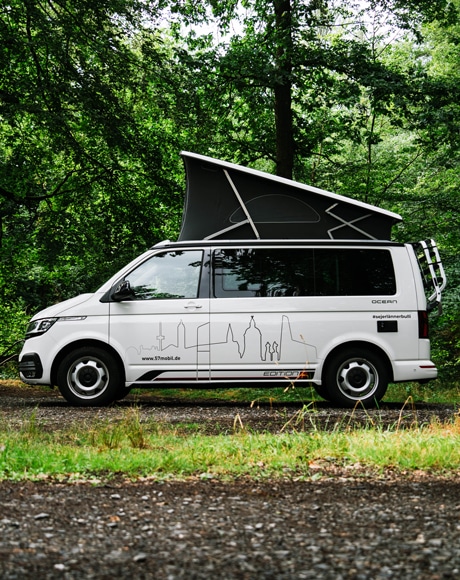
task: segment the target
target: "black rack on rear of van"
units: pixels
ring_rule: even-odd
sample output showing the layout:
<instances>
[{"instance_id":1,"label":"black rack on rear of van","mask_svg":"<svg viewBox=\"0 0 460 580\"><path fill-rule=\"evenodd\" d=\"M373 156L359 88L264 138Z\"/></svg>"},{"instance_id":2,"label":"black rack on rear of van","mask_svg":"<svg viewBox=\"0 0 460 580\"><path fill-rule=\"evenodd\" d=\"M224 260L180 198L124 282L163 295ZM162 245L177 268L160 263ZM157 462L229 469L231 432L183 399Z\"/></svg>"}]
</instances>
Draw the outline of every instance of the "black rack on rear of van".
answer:
<instances>
[{"instance_id":1,"label":"black rack on rear of van","mask_svg":"<svg viewBox=\"0 0 460 580\"><path fill-rule=\"evenodd\" d=\"M433 239L416 242L412 244L417 258L425 289L432 293L427 296L428 305L427 308L430 311L437 307L440 309L442 293L446 285L446 277L438 249L437 245Z\"/></svg>"}]
</instances>

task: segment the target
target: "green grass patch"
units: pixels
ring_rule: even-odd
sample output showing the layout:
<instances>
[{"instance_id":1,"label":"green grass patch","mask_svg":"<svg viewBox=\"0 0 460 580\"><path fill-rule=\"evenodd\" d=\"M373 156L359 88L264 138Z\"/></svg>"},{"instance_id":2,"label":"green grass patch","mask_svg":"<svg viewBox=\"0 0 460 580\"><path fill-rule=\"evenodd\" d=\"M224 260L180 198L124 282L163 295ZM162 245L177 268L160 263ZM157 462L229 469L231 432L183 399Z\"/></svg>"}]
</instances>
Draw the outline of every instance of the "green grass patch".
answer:
<instances>
[{"instance_id":1,"label":"green grass patch","mask_svg":"<svg viewBox=\"0 0 460 580\"><path fill-rule=\"evenodd\" d=\"M286 381L285 386L273 387L262 386L214 388L170 388L136 389L131 392L131 396L140 398L147 397L151 400L168 401L179 401L183 403L210 402L252 404L271 404L294 403L303 405L322 400L311 385L302 386L298 383ZM406 383L390 384L383 402L404 403L410 397L415 403L456 404L460 401L460 383L442 384L438 379L424 385L417 383ZM19 380L20 379L0 379L0 385L4 387L31 389ZM49 388L45 386L33 388L42 388L45 393Z\"/></svg>"},{"instance_id":2,"label":"green grass patch","mask_svg":"<svg viewBox=\"0 0 460 580\"><path fill-rule=\"evenodd\" d=\"M231 435L202 435L193 425L190 429L162 425L152 421L141 422L137 408L129 408L119 422L99 421L55 431L38 422L34 413L24 421L20 429L4 424L0 429L0 480L44 479L49 478L60 480L91 479L106 479L121 475L128 478L180 479L190 477L236 478L241 476L259 478L277 477L317 478L341 473L345 470L358 475L375 474L389 469L399 472L423 471L437 474L456 473L460 466L460 416L445 424L436 423L404 430L370 428L327 432L316 431L296 433L251 433L240 427Z\"/></svg>"},{"instance_id":3,"label":"green grass patch","mask_svg":"<svg viewBox=\"0 0 460 580\"><path fill-rule=\"evenodd\" d=\"M146 391L136 389L132 394L141 396L147 393L153 398L157 397L162 400L179 400L183 402L210 401L249 404L265 404L298 403L303 405L322 400L312 386L303 386L287 383L286 386L276 387L254 387L240 388L236 387L207 389L185 388L164 389L160 388ZM383 403L388 402L403 403L410 397L417 403L436 403L457 404L460 400L460 384L443 385L438 381L433 381L425 385L417 383L406 383L390 384Z\"/></svg>"},{"instance_id":4,"label":"green grass patch","mask_svg":"<svg viewBox=\"0 0 460 580\"><path fill-rule=\"evenodd\" d=\"M426 384L412 383L404 383L390 384L384 399L384 401L402 403L410 397L416 402L439 404L458 404L460 400L460 384L456 383L442 384L440 381L436 380Z\"/></svg>"},{"instance_id":5,"label":"green grass patch","mask_svg":"<svg viewBox=\"0 0 460 580\"><path fill-rule=\"evenodd\" d=\"M313 400L317 401L322 400L311 386L293 386L287 383L286 386L274 387L249 387L203 388L158 388L145 390L141 389L133 390L131 394L140 396L147 395L150 397L168 401L169 400L194 403L198 401L251 404L290 403L297 403L306 404Z\"/></svg>"}]
</instances>

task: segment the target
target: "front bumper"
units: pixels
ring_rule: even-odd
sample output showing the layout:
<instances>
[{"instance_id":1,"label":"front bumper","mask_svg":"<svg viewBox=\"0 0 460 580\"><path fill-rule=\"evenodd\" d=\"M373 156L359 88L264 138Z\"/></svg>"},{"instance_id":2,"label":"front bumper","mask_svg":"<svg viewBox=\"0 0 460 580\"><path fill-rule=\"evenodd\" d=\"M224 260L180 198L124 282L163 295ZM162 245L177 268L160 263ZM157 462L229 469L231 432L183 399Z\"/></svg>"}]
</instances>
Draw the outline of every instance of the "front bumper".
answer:
<instances>
[{"instance_id":1,"label":"front bumper","mask_svg":"<svg viewBox=\"0 0 460 580\"><path fill-rule=\"evenodd\" d=\"M24 382L34 381L43 377L43 367L39 355L36 353L24 353L21 358L18 365L21 378Z\"/></svg>"}]
</instances>

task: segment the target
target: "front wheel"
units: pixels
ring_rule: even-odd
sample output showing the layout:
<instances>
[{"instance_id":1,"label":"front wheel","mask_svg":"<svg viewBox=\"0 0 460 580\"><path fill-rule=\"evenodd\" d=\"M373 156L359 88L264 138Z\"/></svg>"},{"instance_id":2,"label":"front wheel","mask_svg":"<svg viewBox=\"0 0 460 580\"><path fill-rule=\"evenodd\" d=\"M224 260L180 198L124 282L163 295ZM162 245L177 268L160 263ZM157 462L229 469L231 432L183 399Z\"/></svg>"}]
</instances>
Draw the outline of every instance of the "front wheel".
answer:
<instances>
[{"instance_id":1,"label":"front wheel","mask_svg":"<svg viewBox=\"0 0 460 580\"><path fill-rule=\"evenodd\" d=\"M323 385L313 384L313 386L317 394L318 395L323 399L327 401L329 400L329 396L327 388Z\"/></svg>"},{"instance_id":2,"label":"front wheel","mask_svg":"<svg viewBox=\"0 0 460 580\"><path fill-rule=\"evenodd\" d=\"M344 407L354 407L358 402L366 408L376 406L386 393L389 379L386 366L381 357L366 349L348 349L338 353L328 362L324 372L324 384L329 400L334 403Z\"/></svg>"},{"instance_id":3,"label":"front wheel","mask_svg":"<svg viewBox=\"0 0 460 580\"><path fill-rule=\"evenodd\" d=\"M64 398L71 404L79 406L106 406L118 399L122 391L123 381L123 372L115 358L105 350L95 347L81 347L71 352L62 360L57 373L57 385Z\"/></svg>"}]
</instances>

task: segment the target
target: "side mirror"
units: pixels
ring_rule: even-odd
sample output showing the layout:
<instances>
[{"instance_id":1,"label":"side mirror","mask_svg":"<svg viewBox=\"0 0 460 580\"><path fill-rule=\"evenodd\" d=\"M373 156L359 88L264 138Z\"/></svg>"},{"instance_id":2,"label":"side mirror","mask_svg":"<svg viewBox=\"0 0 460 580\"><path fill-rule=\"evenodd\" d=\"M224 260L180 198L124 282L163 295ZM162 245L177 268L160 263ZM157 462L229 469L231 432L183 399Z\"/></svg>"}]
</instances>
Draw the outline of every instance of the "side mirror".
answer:
<instances>
[{"instance_id":1,"label":"side mirror","mask_svg":"<svg viewBox=\"0 0 460 580\"><path fill-rule=\"evenodd\" d=\"M114 288L110 295L110 299L114 301L119 301L128 300L134 297L134 293L132 289L128 280L123 280Z\"/></svg>"}]
</instances>

